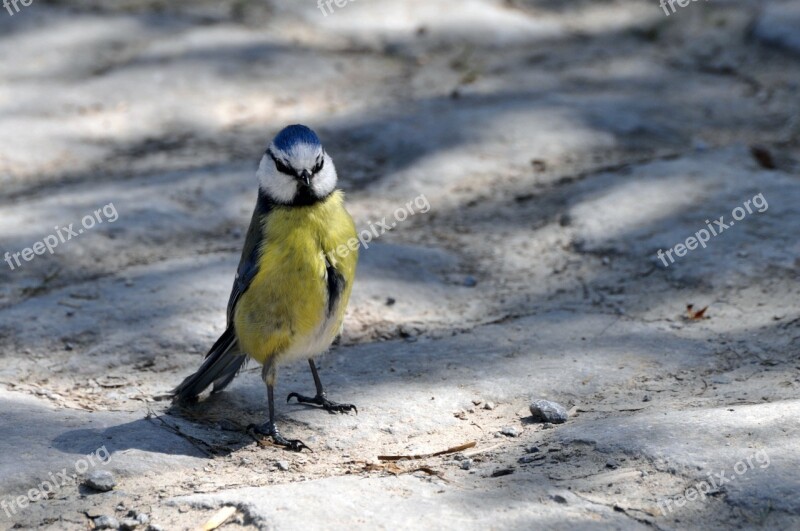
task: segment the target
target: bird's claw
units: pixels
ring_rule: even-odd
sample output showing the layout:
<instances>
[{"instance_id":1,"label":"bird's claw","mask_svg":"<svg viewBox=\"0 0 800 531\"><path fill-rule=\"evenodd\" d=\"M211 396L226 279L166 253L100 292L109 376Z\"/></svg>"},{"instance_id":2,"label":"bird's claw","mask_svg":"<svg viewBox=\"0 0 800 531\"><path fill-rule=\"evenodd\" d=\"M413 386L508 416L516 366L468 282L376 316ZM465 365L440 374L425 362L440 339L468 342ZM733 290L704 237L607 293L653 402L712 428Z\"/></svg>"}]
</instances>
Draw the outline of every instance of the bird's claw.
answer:
<instances>
[{"instance_id":1,"label":"bird's claw","mask_svg":"<svg viewBox=\"0 0 800 531\"><path fill-rule=\"evenodd\" d=\"M252 424L248 427L248 431L252 430L261 435L263 435L271 438L274 444L282 446L288 450L299 452L305 449L312 451L305 443L298 439L287 439L281 435L276 426L272 422L267 422L261 425Z\"/></svg>"},{"instance_id":2,"label":"bird's claw","mask_svg":"<svg viewBox=\"0 0 800 531\"><path fill-rule=\"evenodd\" d=\"M287 397L287 403L293 398L297 399L298 403L311 404L320 406L325 410L332 414L353 411L358 415L358 411L356 406L352 404L341 404L329 400L323 395L316 395L314 398L301 395L295 392L291 392Z\"/></svg>"},{"instance_id":3,"label":"bird's claw","mask_svg":"<svg viewBox=\"0 0 800 531\"><path fill-rule=\"evenodd\" d=\"M311 450L307 445L300 440L296 439L282 439L280 442L273 437L275 443L285 447L286 449L291 451L300 452L304 449Z\"/></svg>"}]
</instances>

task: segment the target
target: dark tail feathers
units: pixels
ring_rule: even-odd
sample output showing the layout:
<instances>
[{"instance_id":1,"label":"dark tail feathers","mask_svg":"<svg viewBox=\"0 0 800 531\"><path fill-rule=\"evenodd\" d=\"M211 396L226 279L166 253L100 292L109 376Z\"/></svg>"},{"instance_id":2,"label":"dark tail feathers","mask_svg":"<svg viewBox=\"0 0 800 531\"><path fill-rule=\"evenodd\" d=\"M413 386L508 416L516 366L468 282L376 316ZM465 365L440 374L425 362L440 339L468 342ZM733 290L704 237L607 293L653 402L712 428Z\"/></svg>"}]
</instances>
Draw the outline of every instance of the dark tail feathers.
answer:
<instances>
[{"instance_id":1,"label":"dark tail feathers","mask_svg":"<svg viewBox=\"0 0 800 531\"><path fill-rule=\"evenodd\" d=\"M242 367L247 357L239 352L236 338L232 328L228 328L213 345L200 368L193 374L189 376L177 387L171 392L176 401L194 399L210 385L214 384L213 392L221 391L229 384Z\"/></svg>"}]
</instances>

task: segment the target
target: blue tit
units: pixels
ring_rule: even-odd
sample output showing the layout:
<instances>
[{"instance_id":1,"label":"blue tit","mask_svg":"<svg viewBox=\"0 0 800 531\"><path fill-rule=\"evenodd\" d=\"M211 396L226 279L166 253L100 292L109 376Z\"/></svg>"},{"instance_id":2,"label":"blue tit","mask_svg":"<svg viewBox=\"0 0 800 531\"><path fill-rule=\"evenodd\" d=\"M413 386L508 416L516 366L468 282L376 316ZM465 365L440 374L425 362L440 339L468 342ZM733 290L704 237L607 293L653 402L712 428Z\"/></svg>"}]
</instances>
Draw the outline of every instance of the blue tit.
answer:
<instances>
[{"instance_id":1,"label":"blue tit","mask_svg":"<svg viewBox=\"0 0 800 531\"><path fill-rule=\"evenodd\" d=\"M259 433L269 436L277 444L298 452L307 447L302 441L285 439L280 433L275 422L274 390L277 366L295 360L307 358L317 390L314 398L292 393L286 399L295 398L302 403L319 405L330 413L357 411L353 404L338 404L327 399L313 358L324 353L341 333L345 311L352 289L358 257L358 240L353 220L345 208L343 194L337 187L337 173L332 159L323 148L317 135L308 126L292 125L282 130L270 144L260 162L257 172L259 183L258 198L250 224L227 308L227 328L210 350L198 371L185 379L173 392L175 400L193 400L213 383L213 392L219 392L227 386L240 370L248 356L262 365L262 378L267 388L269 421L255 428Z\"/></svg>"}]
</instances>

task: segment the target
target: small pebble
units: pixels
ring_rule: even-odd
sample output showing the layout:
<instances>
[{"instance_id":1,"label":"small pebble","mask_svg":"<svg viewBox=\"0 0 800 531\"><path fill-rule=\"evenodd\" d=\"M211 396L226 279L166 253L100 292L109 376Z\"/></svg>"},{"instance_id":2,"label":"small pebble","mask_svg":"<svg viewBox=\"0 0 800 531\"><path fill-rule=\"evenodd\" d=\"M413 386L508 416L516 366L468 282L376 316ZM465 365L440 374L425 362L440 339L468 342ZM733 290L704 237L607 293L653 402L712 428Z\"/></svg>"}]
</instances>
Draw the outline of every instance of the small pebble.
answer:
<instances>
[{"instance_id":1,"label":"small pebble","mask_svg":"<svg viewBox=\"0 0 800 531\"><path fill-rule=\"evenodd\" d=\"M467 276L464 280L463 285L466 287L474 287L477 285L477 281L474 277L470 276Z\"/></svg>"},{"instance_id":2,"label":"small pebble","mask_svg":"<svg viewBox=\"0 0 800 531\"><path fill-rule=\"evenodd\" d=\"M164 528L159 525L154 524L150 524L147 529L147 531L164 531Z\"/></svg>"},{"instance_id":3,"label":"small pebble","mask_svg":"<svg viewBox=\"0 0 800 531\"><path fill-rule=\"evenodd\" d=\"M93 519L95 529L116 529L119 527L119 523L117 519L113 517L104 515Z\"/></svg>"},{"instance_id":4,"label":"small pebble","mask_svg":"<svg viewBox=\"0 0 800 531\"><path fill-rule=\"evenodd\" d=\"M534 418L534 419L555 424L566 422L568 415L566 408L560 404L546 400L540 399L532 401L530 405L530 411Z\"/></svg>"},{"instance_id":5,"label":"small pebble","mask_svg":"<svg viewBox=\"0 0 800 531\"><path fill-rule=\"evenodd\" d=\"M554 495L550 498L554 501L558 503L565 504L567 503L567 499L560 495Z\"/></svg>"},{"instance_id":6,"label":"small pebble","mask_svg":"<svg viewBox=\"0 0 800 531\"><path fill-rule=\"evenodd\" d=\"M518 437L522 432L519 428L512 426L506 426L501 429L501 433L504 435L511 437Z\"/></svg>"},{"instance_id":7,"label":"small pebble","mask_svg":"<svg viewBox=\"0 0 800 531\"><path fill-rule=\"evenodd\" d=\"M463 459L460 464L460 468L464 470L470 470L471 467L473 463L473 459Z\"/></svg>"},{"instance_id":8,"label":"small pebble","mask_svg":"<svg viewBox=\"0 0 800 531\"><path fill-rule=\"evenodd\" d=\"M526 453L536 453L540 452L540 448L537 446L531 446L525 449Z\"/></svg>"},{"instance_id":9,"label":"small pebble","mask_svg":"<svg viewBox=\"0 0 800 531\"><path fill-rule=\"evenodd\" d=\"M287 471L291 468L290 467L289 463L286 461L278 461L277 464L278 469L282 470L283 471Z\"/></svg>"},{"instance_id":10,"label":"small pebble","mask_svg":"<svg viewBox=\"0 0 800 531\"><path fill-rule=\"evenodd\" d=\"M483 409L488 410L494 410L496 406L493 402L489 401L488 401L484 404Z\"/></svg>"},{"instance_id":11,"label":"small pebble","mask_svg":"<svg viewBox=\"0 0 800 531\"><path fill-rule=\"evenodd\" d=\"M111 472L104 470L96 470L89 473L83 480L83 485L101 492L106 492L112 490L116 485L115 479Z\"/></svg>"},{"instance_id":12,"label":"small pebble","mask_svg":"<svg viewBox=\"0 0 800 531\"><path fill-rule=\"evenodd\" d=\"M607 461L606 466L607 468L614 469L618 468L619 465L618 464L615 460L611 459Z\"/></svg>"}]
</instances>

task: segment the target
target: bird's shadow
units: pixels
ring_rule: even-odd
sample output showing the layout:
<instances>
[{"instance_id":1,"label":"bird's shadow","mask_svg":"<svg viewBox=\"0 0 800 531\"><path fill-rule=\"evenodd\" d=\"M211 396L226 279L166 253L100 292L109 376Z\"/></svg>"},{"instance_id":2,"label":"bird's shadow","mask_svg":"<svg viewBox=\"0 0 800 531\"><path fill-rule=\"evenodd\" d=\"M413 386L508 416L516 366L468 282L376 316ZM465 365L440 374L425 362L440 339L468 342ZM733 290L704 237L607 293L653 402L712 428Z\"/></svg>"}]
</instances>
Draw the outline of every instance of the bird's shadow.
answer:
<instances>
[{"instance_id":1,"label":"bird's shadow","mask_svg":"<svg viewBox=\"0 0 800 531\"><path fill-rule=\"evenodd\" d=\"M257 442L244 426L227 419L214 419L200 415L200 408L173 405L161 414L149 413L143 418L129 422L101 428L86 428L70 430L60 434L53 439L53 446L63 452L88 455L93 454L103 447L111 455L133 449L151 453L197 457L225 456L241 448Z\"/></svg>"}]
</instances>

